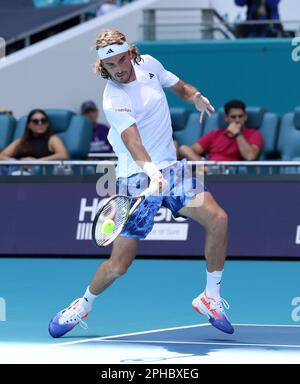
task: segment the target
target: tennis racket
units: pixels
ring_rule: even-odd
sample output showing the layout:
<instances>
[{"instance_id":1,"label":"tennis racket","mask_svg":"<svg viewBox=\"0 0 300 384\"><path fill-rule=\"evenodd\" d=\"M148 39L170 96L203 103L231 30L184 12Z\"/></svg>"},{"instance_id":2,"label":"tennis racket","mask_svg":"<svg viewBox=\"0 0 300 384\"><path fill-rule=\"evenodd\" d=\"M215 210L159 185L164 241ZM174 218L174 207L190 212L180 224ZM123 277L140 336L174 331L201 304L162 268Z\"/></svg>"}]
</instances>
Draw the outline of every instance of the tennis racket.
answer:
<instances>
[{"instance_id":1,"label":"tennis racket","mask_svg":"<svg viewBox=\"0 0 300 384\"><path fill-rule=\"evenodd\" d=\"M92 229L92 236L93 240L97 246L106 246L112 243L119 235L122 231L125 225L129 218L132 214L144 200L144 199L153 194L157 192L157 187L154 183L137 197L130 197L122 195L115 195L109 198L104 205L100 208L95 217L93 222ZM105 234L101 231L103 223L108 220L113 220L114 224L114 228L112 232L108 234ZM130 209L131 201L136 200L132 207Z\"/></svg>"}]
</instances>

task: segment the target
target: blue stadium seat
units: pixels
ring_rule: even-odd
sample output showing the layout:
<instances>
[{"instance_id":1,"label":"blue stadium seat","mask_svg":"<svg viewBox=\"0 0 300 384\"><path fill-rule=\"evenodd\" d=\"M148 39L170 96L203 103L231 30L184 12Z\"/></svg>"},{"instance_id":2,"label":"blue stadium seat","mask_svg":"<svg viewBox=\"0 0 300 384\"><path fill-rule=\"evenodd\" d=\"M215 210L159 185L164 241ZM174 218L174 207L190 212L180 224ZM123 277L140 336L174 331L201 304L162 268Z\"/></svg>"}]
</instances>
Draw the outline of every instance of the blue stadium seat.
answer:
<instances>
[{"instance_id":1,"label":"blue stadium seat","mask_svg":"<svg viewBox=\"0 0 300 384\"><path fill-rule=\"evenodd\" d=\"M49 117L50 124L53 130L64 142L68 150L71 159L86 159L89 151L90 143L92 136L92 124L90 120L80 115L77 115L72 111L56 109L45 109L45 111ZM24 116L19 119L14 135L13 139L21 137L25 129L27 116Z\"/></svg>"},{"instance_id":2,"label":"blue stadium seat","mask_svg":"<svg viewBox=\"0 0 300 384\"><path fill-rule=\"evenodd\" d=\"M226 123L224 122L223 113L223 109L221 110L220 108L219 112L214 113L209 117L205 116L203 124L204 125L203 127L202 136L213 130L226 126Z\"/></svg>"},{"instance_id":3,"label":"blue stadium seat","mask_svg":"<svg viewBox=\"0 0 300 384\"><path fill-rule=\"evenodd\" d=\"M1 115L0 116L0 150L4 149L12 140L14 133L16 125L16 120L13 116L9 115L3 115L5 114Z\"/></svg>"},{"instance_id":4,"label":"blue stadium seat","mask_svg":"<svg viewBox=\"0 0 300 384\"><path fill-rule=\"evenodd\" d=\"M183 130L187 121L190 111L183 107L171 107L170 109L171 119L172 123L173 131L178 131Z\"/></svg>"},{"instance_id":5,"label":"blue stadium seat","mask_svg":"<svg viewBox=\"0 0 300 384\"><path fill-rule=\"evenodd\" d=\"M68 129L59 135L63 140L67 148L72 159L86 159L89 152L90 147L90 143L92 139L92 122L88 119L84 117L79 115L74 115L72 118Z\"/></svg>"},{"instance_id":6,"label":"blue stadium seat","mask_svg":"<svg viewBox=\"0 0 300 384\"><path fill-rule=\"evenodd\" d=\"M182 144L188 145L191 145L197 141L202 135L203 128L203 124L202 123L201 125L199 120L200 116L199 112L194 112L190 113L184 126L182 130L176 131L174 132L174 136L180 146Z\"/></svg>"},{"instance_id":7,"label":"blue stadium seat","mask_svg":"<svg viewBox=\"0 0 300 384\"><path fill-rule=\"evenodd\" d=\"M300 107L296 107L294 112L288 113L284 115L281 122L279 135L278 142L278 150L281 154L281 159L286 161L293 160L300 157Z\"/></svg>"},{"instance_id":8,"label":"blue stadium seat","mask_svg":"<svg viewBox=\"0 0 300 384\"><path fill-rule=\"evenodd\" d=\"M171 107L170 110L173 133L174 138L181 144L182 133L184 129L188 119L190 112L190 111L183 107Z\"/></svg>"},{"instance_id":9,"label":"blue stadium seat","mask_svg":"<svg viewBox=\"0 0 300 384\"><path fill-rule=\"evenodd\" d=\"M65 5L68 4L83 4L92 3L96 1L97 0L64 0L60 2Z\"/></svg>"},{"instance_id":10,"label":"blue stadium seat","mask_svg":"<svg viewBox=\"0 0 300 384\"><path fill-rule=\"evenodd\" d=\"M46 7L57 6L61 5L61 1L59 0L33 0L33 3L34 7L40 8L41 7Z\"/></svg>"},{"instance_id":11,"label":"blue stadium seat","mask_svg":"<svg viewBox=\"0 0 300 384\"><path fill-rule=\"evenodd\" d=\"M274 159L278 158L278 154L276 152L278 136L279 132L280 120L280 116L274 113L266 112L264 115L263 120L259 128L259 129L262 134L264 142L264 147L260 155L260 159L258 160Z\"/></svg>"}]
</instances>

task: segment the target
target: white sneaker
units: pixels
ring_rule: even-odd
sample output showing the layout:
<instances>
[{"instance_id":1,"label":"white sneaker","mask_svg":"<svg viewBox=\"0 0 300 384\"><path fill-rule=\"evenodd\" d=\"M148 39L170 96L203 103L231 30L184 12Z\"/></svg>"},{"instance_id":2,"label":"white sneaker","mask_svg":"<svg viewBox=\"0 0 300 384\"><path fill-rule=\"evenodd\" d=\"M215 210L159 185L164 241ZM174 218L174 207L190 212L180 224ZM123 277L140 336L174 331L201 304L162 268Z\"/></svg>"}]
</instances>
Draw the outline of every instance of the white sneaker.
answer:
<instances>
[{"instance_id":1,"label":"white sneaker","mask_svg":"<svg viewBox=\"0 0 300 384\"><path fill-rule=\"evenodd\" d=\"M50 321L48 329L51 336L55 338L61 337L71 330L77 325L79 324L82 328L87 329L88 327L86 323L82 320L88 316L88 312L83 304L82 297L72 302L70 306L64 309L57 314L56 314L54 318Z\"/></svg>"},{"instance_id":2,"label":"white sneaker","mask_svg":"<svg viewBox=\"0 0 300 384\"><path fill-rule=\"evenodd\" d=\"M229 305L225 299L221 298L216 299L207 297L205 292L202 293L192 301L192 305L195 310L199 313L208 317L209 321L213 326L222 331L231 334L235 332L232 326L225 313L224 308L229 309Z\"/></svg>"}]
</instances>

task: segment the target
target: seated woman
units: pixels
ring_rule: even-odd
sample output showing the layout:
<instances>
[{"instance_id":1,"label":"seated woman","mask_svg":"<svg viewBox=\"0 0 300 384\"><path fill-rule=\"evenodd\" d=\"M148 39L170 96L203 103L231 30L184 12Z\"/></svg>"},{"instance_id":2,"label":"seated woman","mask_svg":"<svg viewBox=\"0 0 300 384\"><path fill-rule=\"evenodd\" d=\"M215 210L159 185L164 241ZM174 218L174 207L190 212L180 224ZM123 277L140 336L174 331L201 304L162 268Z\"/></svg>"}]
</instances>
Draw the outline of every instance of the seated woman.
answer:
<instances>
[{"instance_id":1,"label":"seated woman","mask_svg":"<svg viewBox=\"0 0 300 384\"><path fill-rule=\"evenodd\" d=\"M0 160L7 160L14 159L27 161L42 160L64 160L68 159L68 152L62 140L51 130L47 114L43 110L35 109L28 114L25 130L23 136L20 138L15 140L0 152Z\"/></svg>"}]
</instances>

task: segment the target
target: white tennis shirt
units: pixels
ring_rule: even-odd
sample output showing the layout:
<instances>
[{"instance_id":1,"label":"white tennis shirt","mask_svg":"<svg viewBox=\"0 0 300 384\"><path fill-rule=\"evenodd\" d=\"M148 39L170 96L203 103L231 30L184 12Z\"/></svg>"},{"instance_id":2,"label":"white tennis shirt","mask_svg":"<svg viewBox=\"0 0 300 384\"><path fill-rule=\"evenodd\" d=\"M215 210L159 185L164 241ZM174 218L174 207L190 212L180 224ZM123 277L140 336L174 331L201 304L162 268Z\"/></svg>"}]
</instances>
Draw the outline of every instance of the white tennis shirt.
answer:
<instances>
[{"instance_id":1,"label":"white tennis shirt","mask_svg":"<svg viewBox=\"0 0 300 384\"><path fill-rule=\"evenodd\" d=\"M138 130L143 144L150 156L152 161L161 169L176 161L176 150L173 142L171 121L169 108L163 88L173 87L180 79L172 73L166 70L160 62L149 55L142 55L142 60L138 65L133 63L136 76L136 80L132 82L125 84L112 80L108 80L103 96L103 107L107 120L110 125L108 139L118 157L118 164L116 170L116 177L127 177L135 173L142 172L141 168L136 164L121 138L121 133L133 124L136 124Z\"/></svg>"}]
</instances>

